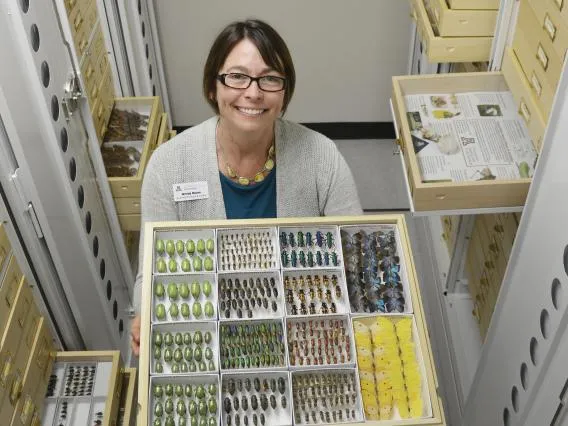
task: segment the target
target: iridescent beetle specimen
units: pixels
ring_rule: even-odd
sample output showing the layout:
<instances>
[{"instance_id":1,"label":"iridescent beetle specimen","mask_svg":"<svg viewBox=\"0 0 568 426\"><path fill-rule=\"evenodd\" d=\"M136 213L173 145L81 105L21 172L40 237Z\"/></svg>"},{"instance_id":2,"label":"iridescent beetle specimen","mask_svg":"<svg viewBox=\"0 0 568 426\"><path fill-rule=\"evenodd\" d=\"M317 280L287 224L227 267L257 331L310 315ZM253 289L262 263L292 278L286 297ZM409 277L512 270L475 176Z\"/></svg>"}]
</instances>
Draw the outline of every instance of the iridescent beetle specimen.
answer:
<instances>
[{"instance_id":1,"label":"iridescent beetle specimen","mask_svg":"<svg viewBox=\"0 0 568 426\"><path fill-rule=\"evenodd\" d=\"M282 264L284 267L288 266L289 262L289 258L288 254L286 250L283 250L281 254L281 258Z\"/></svg>"},{"instance_id":2,"label":"iridescent beetle specimen","mask_svg":"<svg viewBox=\"0 0 568 426\"><path fill-rule=\"evenodd\" d=\"M325 266L329 266L330 262L330 256L328 252L325 252L324 255L324 264Z\"/></svg>"},{"instance_id":3,"label":"iridescent beetle specimen","mask_svg":"<svg viewBox=\"0 0 568 426\"><path fill-rule=\"evenodd\" d=\"M304 247L305 245L304 235L302 231L298 231L297 236L297 243L299 247Z\"/></svg>"},{"instance_id":4,"label":"iridescent beetle specimen","mask_svg":"<svg viewBox=\"0 0 568 426\"><path fill-rule=\"evenodd\" d=\"M308 252L307 258L307 262L309 267L314 267L314 257L312 252Z\"/></svg>"},{"instance_id":5,"label":"iridescent beetle specimen","mask_svg":"<svg viewBox=\"0 0 568 426\"><path fill-rule=\"evenodd\" d=\"M304 251L300 251L299 254L299 261L302 267L305 267L306 265L306 257Z\"/></svg>"},{"instance_id":6,"label":"iridescent beetle specimen","mask_svg":"<svg viewBox=\"0 0 568 426\"><path fill-rule=\"evenodd\" d=\"M306 240L306 244L308 247L312 247L313 245L313 238L311 232L306 232L306 236L305 234Z\"/></svg>"},{"instance_id":7,"label":"iridescent beetle specimen","mask_svg":"<svg viewBox=\"0 0 568 426\"><path fill-rule=\"evenodd\" d=\"M282 247L286 247L288 243L287 242L287 237L285 232L281 232L280 235L280 242Z\"/></svg>"},{"instance_id":8,"label":"iridescent beetle specimen","mask_svg":"<svg viewBox=\"0 0 568 426\"><path fill-rule=\"evenodd\" d=\"M290 261L292 267L297 267L297 255L295 250L293 250L291 254Z\"/></svg>"},{"instance_id":9,"label":"iridescent beetle specimen","mask_svg":"<svg viewBox=\"0 0 568 426\"><path fill-rule=\"evenodd\" d=\"M336 252L333 252L331 255L331 259L334 266L338 266L339 261L338 260L338 256Z\"/></svg>"},{"instance_id":10,"label":"iridescent beetle specimen","mask_svg":"<svg viewBox=\"0 0 568 426\"><path fill-rule=\"evenodd\" d=\"M317 231L316 234L316 243L318 247L322 248L324 244L324 236L322 232L321 231Z\"/></svg>"},{"instance_id":11,"label":"iridescent beetle specimen","mask_svg":"<svg viewBox=\"0 0 568 426\"><path fill-rule=\"evenodd\" d=\"M288 236L289 244L291 247L295 247L296 245L295 237L293 233L291 231Z\"/></svg>"},{"instance_id":12,"label":"iridescent beetle specimen","mask_svg":"<svg viewBox=\"0 0 568 426\"><path fill-rule=\"evenodd\" d=\"M322 266L323 265L323 261L321 252L319 251L317 251L316 254L316 262L318 266Z\"/></svg>"},{"instance_id":13,"label":"iridescent beetle specimen","mask_svg":"<svg viewBox=\"0 0 568 426\"><path fill-rule=\"evenodd\" d=\"M327 231L325 238L326 245L330 250L334 245L334 240L332 232Z\"/></svg>"}]
</instances>

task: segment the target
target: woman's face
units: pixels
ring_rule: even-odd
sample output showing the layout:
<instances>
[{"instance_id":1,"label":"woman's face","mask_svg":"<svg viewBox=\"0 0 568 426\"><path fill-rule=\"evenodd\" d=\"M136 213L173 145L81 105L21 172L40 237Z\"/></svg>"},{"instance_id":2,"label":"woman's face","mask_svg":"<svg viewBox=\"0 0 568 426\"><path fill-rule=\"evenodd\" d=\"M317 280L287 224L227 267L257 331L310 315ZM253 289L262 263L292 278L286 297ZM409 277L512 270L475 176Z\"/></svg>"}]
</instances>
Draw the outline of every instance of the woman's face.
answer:
<instances>
[{"instance_id":1,"label":"woman's face","mask_svg":"<svg viewBox=\"0 0 568 426\"><path fill-rule=\"evenodd\" d=\"M284 90L277 92L266 92L259 89L257 82L252 82L248 89L235 89L227 87L218 81L216 88L217 92L216 97L221 117L232 127L247 132L251 132L271 129L275 121L279 116L283 106ZM249 39L243 39L233 49L227 57L219 73L241 73L254 77L270 75L285 77L269 67L264 61L256 46Z\"/></svg>"}]
</instances>

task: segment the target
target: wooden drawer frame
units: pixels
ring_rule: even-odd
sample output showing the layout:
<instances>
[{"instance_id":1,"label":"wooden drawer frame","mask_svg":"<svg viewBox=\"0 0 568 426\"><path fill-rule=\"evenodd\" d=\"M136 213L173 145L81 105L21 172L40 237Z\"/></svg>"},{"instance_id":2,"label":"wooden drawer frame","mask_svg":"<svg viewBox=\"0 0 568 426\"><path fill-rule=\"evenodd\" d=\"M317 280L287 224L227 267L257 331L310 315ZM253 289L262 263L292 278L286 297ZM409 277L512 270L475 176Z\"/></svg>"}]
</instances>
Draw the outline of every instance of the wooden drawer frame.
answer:
<instances>
[{"instance_id":1,"label":"wooden drawer frame","mask_svg":"<svg viewBox=\"0 0 568 426\"><path fill-rule=\"evenodd\" d=\"M527 179L463 182L423 182L420 170L414 149L407 119L404 98L404 94L440 93L463 92L485 90L510 90L516 92L509 85L505 74L500 72L486 72L482 73L468 73L393 77L393 109L400 137L399 143L404 154L404 159L411 196L416 211L449 210L479 208L512 207L524 205L531 179Z\"/></svg>"},{"instance_id":2,"label":"wooden drawer frame","mask_svg":"<svg viewBox=\"0 0 568 426\"><path fill-rule=\"evenodd\" d=\"M411 15L415 20L417 24L417 29L423 44L425 52L430 62L482 62L490 60L493 37L442 37L436 36L433 29L424 5L423 0L411 0Z\"/></svg>"},{"instance_id":3,"label":"wooden drawer frame","mask_svg":"<svg viewBox=\"0 0 568 426\"><path fill-rule=\"evenodd\" d=\"M448 0L449 8L456 9L467 9L472 10L476 9L493 10L498 10L500 5L500 0Z\"/></svg>"},{"instance_id":4,"label":"wooden drawer frame","mask_svg":"<svg viewBox=\"0 0 568 426\"><path fill-rule=\"evenodd\" d=\"M138 385L137 380L137 368L125 368L122 373L122 388L120 401L119 412L123 412L122 417L123 421L121 425L118 421L116 425L123 426L134 426L136 418L136 405Z\"/></svg>"},{"instance_id":5,"label":"wooden drawer frame","mask_svg":"<svg viewBox=\"0 0 568 426\"><path fill-rule=\"evenodd\" d=\"M495 32L495 27L497 16L497 11L493 10L473 10L453 9L449 7L445 0L430 0L440 36L443 37L493 37Z\"/></svg>"},{"instance_id":6,"label":"wooden drawer frame","mask_svg":"<svg viewBox=\"0 0 568 426\"><path fill-rule=\"evenodd\" d=\"M120 395L122 387L122 376L121 372L123 368L123 364L119 351L71 351L67 352L56 352L55 362L112 362L112 368L110 376L103 421L101 426L114 426L117 416L120 403Z\"/></svg>"},{"instance_id":7,"label":"wooden drawer frame","mask_svg":"<svg viewBox=\"0 0 568 426\"><path fill-rule=\"evenodd\" d=\"M115 98L114 107L125 108L142 103L151 104L151 113L148 121L148 125L139 167L137 175L133 177L110 177L108 178L112 193L114 198L125 198L123 197L135 198L141 196L141 187L146 165L151 152L151 148L154 144L159 130L159 119L162 113L162 105L159 97L137 97Z\"/></svg>"},{"instance_id":8,"label":"wooden drawer frame","mask_svg":"<svg viewBox=\"0 0 568 426\"><path fill-rule=\"evenodd\" d=\"M432 418L405 420L399 422L408 425L445 425L446 421L441 398L438 392L438 382L428 330L419 289L417 274L414 265L411 247L405 219L403 215L370 215L368 216L350 216L303 218L255 219L238 220L238 226L245 227L292 226L356 225L363 224L369 225L382 224L387 224L396 226L399 232L402 256L406 265L414 315L417 328L418 341L422 352L432 409ZM154 232L164 230L173 231L181 229L186 230L192 230L208 228L216 228L235 227L236 222L227 220L213 220L207 221L163 222L157 223L149 222L145 224L144 233L148 237L144 239L144 249L145 257L143 265L143 276L141 314L141 348L139 360L138 413L138 426L146 426L150 424L148 417L150 364L151 358L150 324L152 297L152 291L153 263L152 259ZM398 424L398 421L368 421L364 423L353 423L354 426L363 426L389 424Z\"/></svg>"}]
</instances>

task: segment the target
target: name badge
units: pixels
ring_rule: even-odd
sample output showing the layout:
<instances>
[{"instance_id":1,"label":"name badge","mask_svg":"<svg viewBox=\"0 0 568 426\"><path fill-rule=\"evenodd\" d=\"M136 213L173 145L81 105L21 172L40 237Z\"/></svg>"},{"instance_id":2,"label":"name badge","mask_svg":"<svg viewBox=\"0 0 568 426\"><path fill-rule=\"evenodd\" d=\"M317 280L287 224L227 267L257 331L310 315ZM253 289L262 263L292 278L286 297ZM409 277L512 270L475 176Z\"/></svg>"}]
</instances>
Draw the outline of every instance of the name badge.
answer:
<instances>
[{"instance_id":1,"label":"name badge","mask_svg":"<svg viewBox=\"0 0 568 426\"><path fill-rule=\"evenodd\" d=\"M208 185L206 181L199 181L197 182L179 183L173 185L174 200L175 202L196 200L209 198Z\"/></svg>"}]
</instances>

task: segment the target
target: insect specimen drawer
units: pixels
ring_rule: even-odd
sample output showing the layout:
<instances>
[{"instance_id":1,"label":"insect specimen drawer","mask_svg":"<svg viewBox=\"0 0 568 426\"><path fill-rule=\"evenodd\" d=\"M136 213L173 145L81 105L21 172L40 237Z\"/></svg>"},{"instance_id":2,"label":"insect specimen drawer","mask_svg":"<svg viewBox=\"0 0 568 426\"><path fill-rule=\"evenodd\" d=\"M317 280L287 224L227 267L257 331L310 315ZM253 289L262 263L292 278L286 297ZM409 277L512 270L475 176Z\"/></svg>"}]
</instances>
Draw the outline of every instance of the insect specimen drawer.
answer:
<instances>
[{"instance_id":1,"label":"insect specimen drawer","mask_svg":"<svg viewBox=\"0 0 568 426\"><path fill-rule=\"evenodd\" d=\"M149 158L151 149L154 145L159 128L162 111L162 105L159 97L137 97L135 98L116 98L105 138L101 148L112 193L114 198L131 197L140 197L141 186L145 167Z\"/></svg>"},{"instance_id":2,"label":"insect specimen drawer","mask_svg":"<svg viewBox=\"0 0 568 426\"><path fill-rule=\"evenodd\" d=\"M491 48L493 37L442 37L439 32L432 8L429 14L424 0L411 0L411 15L416 21L418 33L426 54L430 62L464 62L487 61L490 59ZM438 1L436 0L425 0L428 1Z\"/></svg>"},{"instance_id":3,"label":"insect specimen drawer","mask_svg":"<svg viewBox=\"0 0 568 426\"><path fill-rule=\"evenodd\" d=\"M437 379L404 219L401 215L376 216L153 223L146 224L145 235L141 331L141 347L138 397L139 407L138 425L156 425L223 424L286 425L355 423L369 424L444 425L445 421L442 406L436 390Z\"/></svg>"},{"instance_id":4,"label":"insect specimen drawer","mask_svg":"<svg viewBox=\"0 0 568 426\"><path fill-rule=\"evenodd\" d=\"M70 426L81 425L93 425L110 426L115 425L121 403L122 383L122 363L119 351L94 351L90 352L58 352L56 358L45 397L42 426L62 425Z\"/></svg>"},{"instance_id":5,"label":"insect specimen drawer","mask_svg":"<svg viewBox=\"0 0 568 426\"><path fill-rule=\"evenodd\" d=\"M416 211L449 210L522 206L525 201L545 126L530 90L530 86L514 56L507 55L503 64L503 72L460 73L454 74L393 77L393 107L407 174L410 194ZM497 151L510 153L498 160L493 156Z\"/></svg>"}]
</instances>

